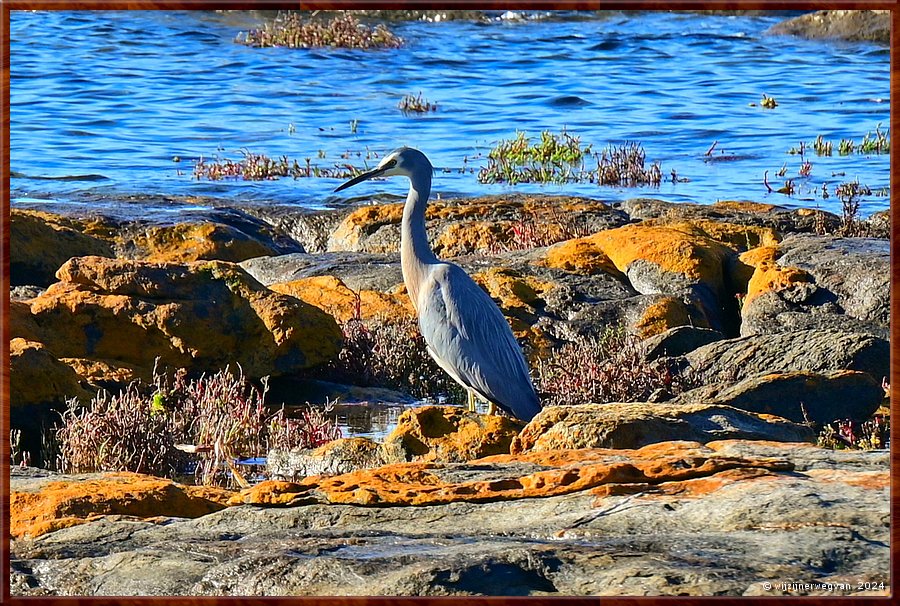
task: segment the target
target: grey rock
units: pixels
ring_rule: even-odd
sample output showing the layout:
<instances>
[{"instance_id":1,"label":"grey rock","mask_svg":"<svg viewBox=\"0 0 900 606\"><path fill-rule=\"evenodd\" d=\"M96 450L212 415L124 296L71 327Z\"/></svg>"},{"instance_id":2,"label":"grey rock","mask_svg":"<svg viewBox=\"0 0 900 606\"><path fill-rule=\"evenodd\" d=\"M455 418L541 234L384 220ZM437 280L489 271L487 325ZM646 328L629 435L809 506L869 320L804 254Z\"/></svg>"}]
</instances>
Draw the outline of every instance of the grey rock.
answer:
<instances>
[{"instance_id":1,"label":"grey rock","mask_svg":"<svg viewBox=\"0 0 900 606\"><path fill-rule=\"evenodd\" d=\"M652 444L677 440L693 441L703 443L726 439L769 440L788 442L812 441L815 435L808 426L779 419L764 418L736 407L717 403L711 398L696 397L661 403L639 402L571 405L545 407L513 440L512 453L562 449L596 448L633 449Z\"/></svg>"},{"instance_id":2,"label":"grey rock","mask_svg":"<svg viewBox=\"0 0 900 606\"><path fill-rule=\"evenodd\" d=\"M676 399L680 402L697 402L734 407L742 410L779 416L798 423L812 422L825 423L840 419L866 419L876 411L883 401L884 391L879 383L868 373L849 371L835 371L822 374L795 372L762 375L745 379L735 384L720 384L708 385L685 392Z\"/></svg>"},{"instance_id":3,"label":"grey rock","mask_svg":"<svg viewBox=\"0 0 900 606\"><path fill-rule=\"evenodd\" d=\"M326 210L312 211L294 206L263 206L249 205L240 208L245 212L259 218L289 236L301 246L303 251L309 253L317 253L326 252L328 236L336 227L349 211L345 209L339 210Z\"/></svg>"},{"instance_id":4,"label":"grey rock","mask_svg":"<svg viewBox=\"0 0 900 606\"><path fill-rule=\"evenodd\" d=\"M791 330L819 328L856 332L869 332L887 339L889 335L890 301L890 244L888 240L869 238L839 238L806 234L794 234L784 239L777 247L778 264L784 267L796 267L810 274L815 282L799 282L789 289L766 292L743 305L741 335L772 333Z\"/></svg>"},{"instance_id":5,"label":"grey rock","mask_svg":"<svg viewBox=\"0 0 900 606\"><path fill-rule=\"evenodd\" d=\"M840 218L834 214L818 210L818 225L816 220L817 213L811 213L802 209L791 210L783 207L775 206L770 210L757 211L736 209L722 204L705 205L701 204L676 203L646 198L635 198L621 202L621 207L632 220L659 219L679 219L692 220L701 219L772 228L784 234L798 232L815 233L819 227L824 227L826 231L832 232L842 224Z\"/></svg>"},{"instance_id":6,"label":"grey rock","mask_svg":"<svg viewBox=\"0 0 900 606\"><path fill-rule=\"evenodd\" d=\"M403 282L398 254L368 254L340 252L314 254L298 253L273 257L262 257L246 260L240 264L249 274L266 286L277 283L291 281L309 277L332 275L338 277L350 288L355 290L366 289L387 291Z\"/></svg>"},{"instance_id":7,"label":"grey rock","mask_svg":"<svg viewBox=\"0 0 900 606\"><path fill-rule=\"evenodd\" d=\"M842 312L851 317L886 329L890 323L890 240L870 238L836 238L803 234L788 237L778 245L779 264L804 269L813 276L819 289L824 289L833 295Z\"/></svg>"},{"instance_id":8,"label":"grey rock","mask_svg":"<svg viewBox=\"0 0 900 606\"><path fill-rule=\"evenodd\" d=\"M666 356L681 356L702 346L724 339L724 335L718 331L690 326L679 326L645 339L642 343L647 360L654 360Z\"/></svg>"},{"instance_id":9,"label":"grey rock","mask_svg":"<svg viewBox=\"0 0 900 606\"><path fill-rule=\"evenodd\" d=\"M878 381L888 376L890 349L888 341L877 336L863 333L850 333L831 330L800 330L767 335L754 335L715 342L701 347L685 355L683 359L697 374L698 378L707 383L733 383L751 377L767 373L800 371L821 372L845 369L866 372Z\"/></svg>"},{"instance_id":10,"label":"grey rock","mask_svg":"<svg viewBox=\"0 0 900 606\"><path fill-rule=\"evenodd\" d=\"M267 474L272 479L295 481L309 476L320 475L337 475L361 469L379 467L387 462L382 453L380 444L366 438L349 438L336 440L316 449L270 449L267 454L266 463Z\"/></svg>"},{"instance_id":11,"label":"grey rock","mask_svg":"<svg viewBox=\"0 0 900 606\"><path fill-rule=\"evenodd\" d=\"M874 213L865 219L866 226L871 233L870 235L874 237L888 239L890 238L891 222L890 210L882 210Z\"/></svg>"},{"instance_id":12,"label":"grey rock","mask_svg":"<svg viewBox=\"0 0 900 606\"><path fill-rule=\"evenodd\" d=\"M34 298L38 296L46 290L44 287L32 285L21 285L17 286L11 286L9 294L11 301L26 301Z\"/></svg>"}]
</instances>

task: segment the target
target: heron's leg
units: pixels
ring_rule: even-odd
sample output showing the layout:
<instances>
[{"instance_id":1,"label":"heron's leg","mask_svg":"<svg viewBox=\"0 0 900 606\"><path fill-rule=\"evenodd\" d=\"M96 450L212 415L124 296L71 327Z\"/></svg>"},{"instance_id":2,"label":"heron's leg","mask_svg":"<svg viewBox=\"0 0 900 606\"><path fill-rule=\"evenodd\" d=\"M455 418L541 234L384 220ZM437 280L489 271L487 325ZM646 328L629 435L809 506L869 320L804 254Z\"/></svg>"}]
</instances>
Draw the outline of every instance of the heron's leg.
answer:
<instances>
[{"instance_id":1,"label":"heron's leg","mask_svg":"<svg viewBox=\"0 0 900 606\"><path fill-rule=\"evenodd\" d=\"M473 391L467 389L468 401L468 412L476 412L475 396Z\"/></svg>"},{"instance_id":2,"label":"heron's leg","mask_svg":"<svg viewBox=\"0 0 900 606\"><path fill-rule=\"evenodd\" d=\"M497 415L497 409L496 405L492 402L488 402L488 415Z\"/></svg>"}]
</instances>

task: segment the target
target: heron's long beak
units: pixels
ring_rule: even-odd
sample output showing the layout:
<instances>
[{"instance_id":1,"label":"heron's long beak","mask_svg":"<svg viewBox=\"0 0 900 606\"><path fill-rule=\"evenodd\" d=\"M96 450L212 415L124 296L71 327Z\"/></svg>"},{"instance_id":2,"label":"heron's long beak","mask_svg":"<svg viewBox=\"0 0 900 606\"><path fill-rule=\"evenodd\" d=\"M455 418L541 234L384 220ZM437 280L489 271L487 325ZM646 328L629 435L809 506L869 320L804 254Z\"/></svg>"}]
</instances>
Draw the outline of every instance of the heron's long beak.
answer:
<instances>
[{"instance_id":1,"label":"heron's long beak","mask_svg":"<svg viewBox=\"0 0 900 606\"><path fill-rule=\"evenodd\" d=\"M359 175L353 178L334 189L334 193L350 187L366 180L379 176L387 170L387 166L382 168L377 168Z\"/></svg>"}]
</instances>

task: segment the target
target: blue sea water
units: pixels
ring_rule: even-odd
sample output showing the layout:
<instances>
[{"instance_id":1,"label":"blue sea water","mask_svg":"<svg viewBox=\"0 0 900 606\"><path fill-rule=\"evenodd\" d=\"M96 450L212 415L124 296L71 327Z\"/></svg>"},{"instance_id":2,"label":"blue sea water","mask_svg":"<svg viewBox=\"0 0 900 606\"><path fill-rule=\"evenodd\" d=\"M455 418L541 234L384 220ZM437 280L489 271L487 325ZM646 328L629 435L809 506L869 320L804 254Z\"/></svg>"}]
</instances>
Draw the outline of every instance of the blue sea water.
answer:
<instances>
[{"instance_id":1,"label":"blue sea water","mask_svg":"<svg viewBox=\"0 0 900 606\"><path fill-rule=\"evenodd\" d=\"M443 197L516 191L580 195L611 201L646 195L683 203L745 198L792 207L816 205L840 214L837 197L820 198L820 188L857 179L874 191L863 200L863 215L888 207L889 155L837 155L840 138L859 139L889 122L889 48L875 43L807 40L765 33L784 16L716 16L659 12L559 13L526 20L397 22L388 26L406 42L401 49L373 50L250 48L233 42L238 33L259 26L260 14L249 12L84 11L36 12L13 11L11 15L11 157L13 205L143 215L156 211L176 214L185 207L146 200L123 205L134 194L208 196L243 204L273 204L321 209L346 202L345 193L333 194L338 178L306 178L256 182L195 180L191 169L199 157L240 159L242 149L329 168L336 164L373 165L377 156L403 144L423 149L438 169L433 190ZM544 130L564 129L599 151L607 145L638 141L667 178L672 170L688 181L641 188L604 187L593 184L539 185L483 185L469 169L484 166L490 148L522 131L535 138ZM810 177L799 176L801 157L786 152L821 135L835 144L835 155L819 158L809 149ZM404 115L397 107L403 95L420 93L439 108L424 115ZM797 191L791 196L767 191L762 179L766 170L774 187L793 177ZM406 186L394 181L374 188L401 195ZM763 93L778 100L775 110L759 106Z\"/></svg>"}]
</instances>

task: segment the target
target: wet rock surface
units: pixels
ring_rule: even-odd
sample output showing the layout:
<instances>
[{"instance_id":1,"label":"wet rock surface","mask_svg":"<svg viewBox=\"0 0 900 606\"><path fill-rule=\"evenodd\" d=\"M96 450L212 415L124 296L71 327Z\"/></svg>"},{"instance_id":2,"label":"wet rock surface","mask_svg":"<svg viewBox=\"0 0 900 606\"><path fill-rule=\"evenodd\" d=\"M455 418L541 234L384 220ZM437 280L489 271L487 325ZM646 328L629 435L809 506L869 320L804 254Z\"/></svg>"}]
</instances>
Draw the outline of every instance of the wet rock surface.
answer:
<instances>
[{"instance_id":1,"label":"wet rock surface","mask_svg":"<svg viewBox=\"0 0 900 606\"><path fill-rule=\"evenodd\" d=\"M780 595L811 592L777 585L784 578L849 584L841 594L859 593L858 582L888 582L889 532L887 452L832 452L809 445L742 441L721 441L708 444L670 443L639 450L572 450L494 457L458 464L411 463L371 471L368 478L391 473L399 503L342 504L349 480L362 479L361 474L309 479L305 485L269 482L232 498L241 503L197 518L105 515L32 538L17 538L12 543L11 578L14 595ZM403 497L403 487L418 487L419 473L431 478L427 495L470 486L474 492L466 499L416 506L407 503L424 493L416 490ZM13 478L13 495L30 481ZM535 478L529 490L510 488ZM289 506L275 497L294 497ZM88 477L70 482L97 482Z\"/></svg>"}]
</instances>

